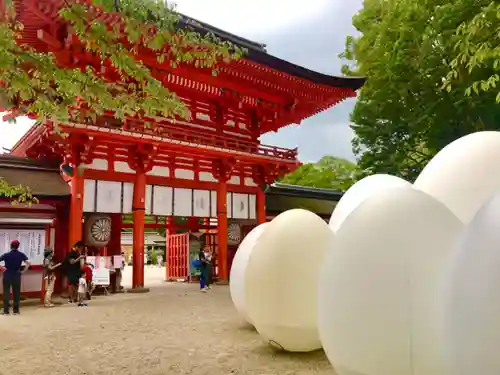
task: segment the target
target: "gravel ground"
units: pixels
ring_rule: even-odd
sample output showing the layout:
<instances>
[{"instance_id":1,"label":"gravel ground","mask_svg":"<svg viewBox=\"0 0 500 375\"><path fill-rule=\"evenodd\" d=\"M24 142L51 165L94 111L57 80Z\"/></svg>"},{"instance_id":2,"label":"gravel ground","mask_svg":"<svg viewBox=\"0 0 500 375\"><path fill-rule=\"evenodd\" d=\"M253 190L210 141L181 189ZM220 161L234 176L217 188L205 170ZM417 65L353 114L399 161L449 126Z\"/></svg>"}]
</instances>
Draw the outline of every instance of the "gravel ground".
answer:
<instances>
[{"instance_id":1,"label":"gravel ground","mask_svg":"<svg viewBox=\"0 0 500 375\"><path fill-rule=\"evenodd\" d=\"M152 375L169 374L216 375L220 374L299 375L314 374L335 375L322 351L306 354L277 353L259 339L259 335L240 320L231 303L228 286L217 286L207 294L200 293L196 285L158 283L152 282L151 293L140 295L126 294L95 298L86 308L66 305L50 309L24 307L21 316L0 316L0 374L31 375L77 374L82 375Z\"/></svg>"}]
</instances>

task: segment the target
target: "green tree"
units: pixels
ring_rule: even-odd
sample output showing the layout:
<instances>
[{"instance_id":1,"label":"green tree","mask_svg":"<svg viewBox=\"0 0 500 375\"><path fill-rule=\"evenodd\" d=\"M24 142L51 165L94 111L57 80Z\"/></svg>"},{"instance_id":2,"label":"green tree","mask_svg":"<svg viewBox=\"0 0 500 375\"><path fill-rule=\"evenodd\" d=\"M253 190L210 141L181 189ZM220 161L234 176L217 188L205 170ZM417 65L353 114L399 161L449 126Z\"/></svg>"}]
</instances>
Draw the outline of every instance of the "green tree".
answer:
<instances>
[{"instance_id":1,"label":"green tree","mask_svg":"<svg viewBox=\"0 0 500 375\"><path fill-rule=\"evenodd\" d=\"M332 156L325 156L316 163L308 163L301 166L293 172L288 174L281 179L280 182L289 184L296 185L320 188L328 188L342 191L346 191L354 182L356 175L356 164L344 159Z\"/></svg>"},{"instance_id":2,"label":"green tree","mask_svg":"<svg viewBox=\"0 0 500 375\"><path fill-rule=\"evenodd\" d=\"M490 73L483 69L478 69L470 74L461 76L445 89L446 78L450 72L450 65L457 55L456 46L461 39L459 31L464 20L472 19L479 9L475 0L467 0L451 3L444 0L365 0L362 10L353 17L353 25L362 34L358 37L347 37L346 49L342 57L348 60L342 71L347 74L366 76L367 82L360 92L357 103L351 116L355 133L353 148L359 159L359 166L364 173L388 173L398 175L412 181L436 152L455 139L474 131L497 129L500 123L500 113L494 92L485 92L480 96L470 97L465 95L466 90L476 81L488 78Z\"/></svg>"},{"instance_id":3,"label":"green tree","mask_svg":"<svg viewBox=\"0 0 500 375\"><path fill-rule=\"evenodd\" d=\"M456 56L451 62L451 71L447 77L446 87L449 91L456 82L467 78L471 75L477 77L466 90L466 95L477 94L481 92L492 92L496 93L496 101L500 103L500 91L498 87L500 79L499 73L500 69L500 1L488 1L478 0L471 6L470 2L460 2L454 7L467 7L470 12L469 18L465 20L457 29L457 34L458 40L455 46ZM487 74L477 74L479 71L485 71Z\"/></svg>"},{"instance_id":4,"label":"green tree","mask_svg":"<svg viewBox=\"0 0 500 375\"><path fill-rule=\"evenodd\" d=\"M181 65L193 67L215 75L219 62L229 62L240 57L244 51L228 42L222 41L210 33L203 36L187 28L178 27L180 16L162 0L94 0L90 2L64 1L58 15L69 25L68 34L82 43L75 50L82 47L94 60L86 66L61 66L54 54L36 50L21 42L25 26L19 22L12 0L0 1L0 111L7 111L11 119L25 115L41 120L48 119L59 121L95 121L96 117L105 113L113 113L118 120L143 118L146 124L156 117L190 117L190 111L174 92L169 91L162 82L165 76L158 71L174 69ZM0 186L0 196L11 196L19 191L19 187L12 188L4 180ZM102 16L102 12L119 13L121 22L108 24ZM148 50L161 68L152 67L143 60L143 50ZM58 41L64 45L68 40Z\"/></svg>"}]
</instances>

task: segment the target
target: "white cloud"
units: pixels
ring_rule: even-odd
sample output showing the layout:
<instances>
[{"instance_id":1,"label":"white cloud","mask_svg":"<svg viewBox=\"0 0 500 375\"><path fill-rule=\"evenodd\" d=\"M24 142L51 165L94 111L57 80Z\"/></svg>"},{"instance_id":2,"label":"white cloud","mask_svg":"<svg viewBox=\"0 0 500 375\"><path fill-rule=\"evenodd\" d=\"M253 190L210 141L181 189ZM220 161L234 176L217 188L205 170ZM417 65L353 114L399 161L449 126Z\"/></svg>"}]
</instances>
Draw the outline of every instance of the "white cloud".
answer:
<instances>
[{"instance_id":1,"label":"white cloud","mask_svg":"<svg viewBox=\"0 0 500 375\"><path fill-rule=\"evenodd\" d=\"M176 0L178 11L199 20L210 24L226 31L244 36L270 33L290 26L299 21L303 22L318 17L327 6L331 4L332 0L308 0L306 5L303 0L252 0L248 1L240 0Z\"/></svg>"},{"instance_id":2,"label":"white cloud","mask_svg":"<svg viewBox=\"0 0 500 375\"><path fill-rule=\"evenodd\" d=\"M34 122L34 121L26 117L19 117L15 123L4 122L0 121L0 152L4 152L4 148L9 149L14 146L17 141L30 129ZM2 118L5 113L0 112L0 118Z\"/></svg>"}]
</instances>

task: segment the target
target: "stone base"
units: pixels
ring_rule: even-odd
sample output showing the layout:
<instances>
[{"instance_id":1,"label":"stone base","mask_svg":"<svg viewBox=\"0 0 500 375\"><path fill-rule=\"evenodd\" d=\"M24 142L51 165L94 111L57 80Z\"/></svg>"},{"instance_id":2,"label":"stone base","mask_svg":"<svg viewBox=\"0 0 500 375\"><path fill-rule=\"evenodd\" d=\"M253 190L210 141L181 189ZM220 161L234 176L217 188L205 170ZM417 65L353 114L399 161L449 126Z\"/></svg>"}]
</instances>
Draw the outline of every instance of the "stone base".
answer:
<instances>
[{"instance_id":1,"label":"stone base","mask_svg":"<svg viewBox=\"0 0 500 375\"><path fill-rule=\"evenodd\" d=\"M137 288L127 289L127 293L138 293L136 294L142 293L146 293L150 292L150 288L143 287L141 288Z\"/></svg>"}]
</instances>

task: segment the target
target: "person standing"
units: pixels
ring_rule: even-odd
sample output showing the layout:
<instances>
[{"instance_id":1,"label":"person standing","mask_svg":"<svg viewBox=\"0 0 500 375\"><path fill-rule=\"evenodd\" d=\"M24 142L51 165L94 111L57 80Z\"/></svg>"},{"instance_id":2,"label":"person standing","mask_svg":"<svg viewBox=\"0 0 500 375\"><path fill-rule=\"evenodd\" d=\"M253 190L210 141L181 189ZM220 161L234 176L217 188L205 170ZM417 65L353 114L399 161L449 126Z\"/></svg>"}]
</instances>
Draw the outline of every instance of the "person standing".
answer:
<instances>
[{"instance_id":1,"label":"person standing","mask_svg":"<svg viewBox=\"0 0 500 375\"><path fill-rule=\"evenodd\" d=\"M13 313L16 315L20 314L21 274L25 272L30 268L31 264L26 255L19 250L20 242L15 240L10 243L10 251L0 256L0 262L4 262L5 266L5 269L3 273L3 315L10 315L10 294L12 289L13 299Z\"/></svg>"},{"instance_id":2,"label":"person standing","mask_svg":"<svg viewBox=\"0 0 500 375\"><path fill-rule=\"evenodd\" d=\"M198 255L200 271L200 290L201 292L205 292L208 290L207 285L207 260L205 256L205 252L204 251L200 249Z\"/></svg>"},{"instance_id":3,"label":"person standing","mask_svg":"<svg viewBox=\"0 0 500 375\"><path fill-rule=\"evenodd\" d=\"M81 274L79 280L78 287L77 292L78 290L78 307L87 306L87 304L85 300L88 294L87 289L87 285L86 274L85 270L81 270Z\"/></svg>"},{"instance_id":4,"label":"person standing","mask_svg":"<svg viewBox=\"0 0 500 375\"><path fill-rule=\"evenodd\" d=\"M206 288L211 290L211 286L213 282L213 257L211 249L209 247L205 247L204 252L205 257L206 261Z\"/></svg>"},{"instance_id":5,"label":"person standing","mask_svg":"<svg viewBox=\"0 0 500 375\"><path fill-rule=\"evenodd\" d=\"M56 279L56 270L62 265L56 261L53 256L54 252L51 248L46 248L44 251L44 276L46 284L45 285L45 294L44 303L45 307L54 307L54 304L52 302L52 293L53 295Z\"/></svg>"},{"instance_id":6,"label":"person standing","mask_svg":"<svg viewBox=\"0 0 500 375\"><path fill-rule=\"evenodd\" d=\"M78 300L78 291L79 281L81 274L81 261L84 257L83 253L84 249L83 241L77 241L72 250L68 254L66 260L66 271L68 283L68 295L69 303L76 303Z\"/></svg>"},{"instance_id":7,"label":"person standing","mask_svg":"<svg viewBox=\"0 0 500 375\"><path fill-rule=\"evenodd\" d=\"M85 278L87 285L87 290L86 288L87 294L87 299L91 301L91 296L93 289L93 269L90 264L87 263L86 262L82 268L85 274Z\"/></svg>"}]
</instances>

